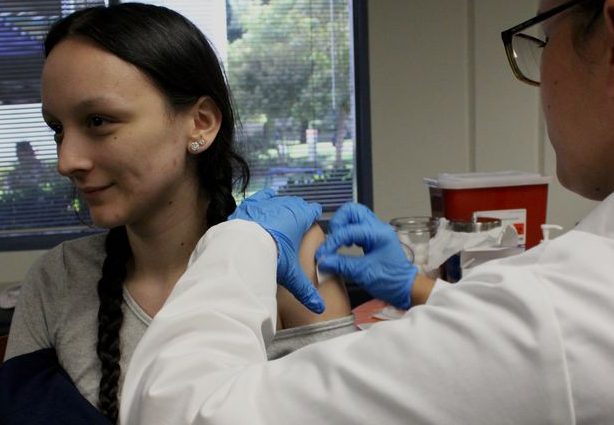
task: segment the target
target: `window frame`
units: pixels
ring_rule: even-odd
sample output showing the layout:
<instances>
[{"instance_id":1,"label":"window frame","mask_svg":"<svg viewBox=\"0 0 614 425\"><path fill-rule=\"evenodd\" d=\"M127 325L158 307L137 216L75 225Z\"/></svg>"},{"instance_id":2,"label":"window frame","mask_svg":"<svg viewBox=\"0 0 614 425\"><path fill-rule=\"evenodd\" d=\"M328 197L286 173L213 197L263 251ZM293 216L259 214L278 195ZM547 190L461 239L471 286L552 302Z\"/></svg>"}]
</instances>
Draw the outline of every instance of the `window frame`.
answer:
<instances>
[{"instance_id":1,"label":"window frame","mask_svg":"<svg viewBox=\"0 0 614 425\"><path fill-rule=\"evenodd\" d=\"M368 9L368 0L353 0L352 4L353 22L354 62L356 139L355 164L356 170L355 174L356 188L355 194L358 202L365 205L373 210L373 191L371 138L369 64Z\"/></svg>"}]
</instances>

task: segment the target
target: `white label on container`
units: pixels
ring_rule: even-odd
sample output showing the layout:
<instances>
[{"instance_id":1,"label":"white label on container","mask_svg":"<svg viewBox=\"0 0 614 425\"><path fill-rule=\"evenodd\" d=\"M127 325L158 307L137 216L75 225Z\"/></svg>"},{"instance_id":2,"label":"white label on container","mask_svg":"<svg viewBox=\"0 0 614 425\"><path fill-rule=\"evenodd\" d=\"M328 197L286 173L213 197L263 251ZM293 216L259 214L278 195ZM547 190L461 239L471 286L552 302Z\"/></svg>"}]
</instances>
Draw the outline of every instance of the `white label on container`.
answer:
<instances>
[{"instance_id":1,"label":"white label on container","mask_svg":"<svg viewBox=\"0 0 614 425\"><path fill-rule=\"evenodd\" d=\"M507 210L477 211L473 213L473 219L480 217L488 217L500 219L503 227L510 224L514 226L518 234L518 240L519 246L524 246L526 242L526 218L527 214L526 209L511 209Z\"/></svg>"}]
</instances>

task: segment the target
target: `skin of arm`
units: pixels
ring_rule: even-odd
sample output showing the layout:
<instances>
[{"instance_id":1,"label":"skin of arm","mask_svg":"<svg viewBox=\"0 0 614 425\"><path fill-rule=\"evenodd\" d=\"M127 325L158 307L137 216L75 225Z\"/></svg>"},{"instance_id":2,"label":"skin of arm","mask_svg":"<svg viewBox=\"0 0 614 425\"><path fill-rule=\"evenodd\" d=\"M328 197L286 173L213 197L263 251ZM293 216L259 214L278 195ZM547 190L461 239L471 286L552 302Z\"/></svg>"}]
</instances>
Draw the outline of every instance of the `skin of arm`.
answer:
<instances>
[{"instance_id":1,"label":"skin of arm","mask_svg":"<svg viewBox=\"0 0 614 425\"><path fill-rule=\"evenodd\" d=\"M313 313L306 308L286 289L279 285L277 291L278 313L277 330L307 325L346 316L352 312L348 294L342 278L338 276L330 276L318 285L316 273L316 264L314 260L314 254L325 238L325 234L319 225L315 224L306 233L300 247L299 254L299 261L304 272L318 290L325 301L326 307L325 311L320 315ZM425 304L431 294L435 281L420 273L416 278L411 294L411 305L415 306Z\"/></svg>"},{"instance_id":2,"label":"skin of arm","mask_svg":"<svg viewBox=\"0 0 614 425\"><path fill-rule=\"evenodd\" d=\"M279 285L277 291L278 313L277 329L292 328L347 316L351 313L351 307L347 291L343 280L337 276L332 276L326 279L318 285L316 271L315 252L325 238L325 234L319 225L314 224L306 233L302 241L299 252L299 261L304 272L318 290L326 305L325 311L321 314L312 313L298 301L294 297L290 292Z\"/></svg>"},{"instance_id":3,"label":"skin of arm","mask_svg":"<svg viewBox=\"0 0 614 425\"><path fill-rule=\"evenodd\" d=\"M411 293L411 306L421 305L426 303L432 291L435 281L422 274L418 274L413 285Z\"/></svg>"}]
</instances>

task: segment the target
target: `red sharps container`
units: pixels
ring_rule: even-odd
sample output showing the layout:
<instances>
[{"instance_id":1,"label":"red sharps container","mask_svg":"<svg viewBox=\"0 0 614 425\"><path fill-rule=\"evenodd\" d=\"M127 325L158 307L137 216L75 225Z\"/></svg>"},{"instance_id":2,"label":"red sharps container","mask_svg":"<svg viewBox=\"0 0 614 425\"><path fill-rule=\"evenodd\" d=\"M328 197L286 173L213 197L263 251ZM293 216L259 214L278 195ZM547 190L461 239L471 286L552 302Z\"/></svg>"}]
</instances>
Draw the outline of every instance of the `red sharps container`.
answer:
<instances>
[{"instance_id":1,"label":"red sharps container","mask_svg":"<svg viewBox=\"0 0 614 425\"><path fill-rule=\"evenodd\" d=\"M444 217L452 221L474 221L479 217L499 218L503 225L512 224L519 234L519 244L528 249L538 244L541 238L541 225L546 223L547 197L550 178L536 173L513 171L502 171L498 172L442 173L435 178L424 178L429 189L432 217Z\"/></svg>"}]
</instances>

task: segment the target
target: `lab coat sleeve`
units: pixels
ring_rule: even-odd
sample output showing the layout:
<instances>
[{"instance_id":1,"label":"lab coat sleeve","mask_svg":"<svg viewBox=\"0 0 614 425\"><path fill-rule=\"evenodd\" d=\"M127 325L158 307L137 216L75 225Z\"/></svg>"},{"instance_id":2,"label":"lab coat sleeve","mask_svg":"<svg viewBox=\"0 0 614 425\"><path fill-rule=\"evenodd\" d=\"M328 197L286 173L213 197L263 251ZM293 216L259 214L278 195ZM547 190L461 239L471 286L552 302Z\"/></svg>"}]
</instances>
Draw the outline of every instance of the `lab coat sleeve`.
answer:
<instances>
[{"instance_id":1,"label":"lab coat sleeve","mask_svg":"<svg viewBox=\"0 0 614 425\"><path fill-rule=\"evenodd\" d=\"M277 252L275 243L268 233L255 223L241 220L233 220L211 227L201 239L192 254L186 271L178 281L162 309L156 315L137 347L131 359L122 390L120 419L122 424L168 424L191 423L202 406L203 396L210 401L221 394L219 389L232 375L231 371L252 363L258 364L266 361L266 345L273 339L276 319L276 268ZM208 365L198 365L202 359L211 360ZM162 416L154 413L159 407L166 413ZM213 386L210 377L217 382Z\"/></svg>"},{"instance_id":2,"label":"lab coat sleeve","mask_svg":"<svg viewBox=\"0 0 614 425\"><path fill-rule=\"evenodd\" d=\"M508 424L531 423L564 425L574 423L562 345L553 310L540 283L528 269L501 265L476 269L466 282L438 289L427 305L414 308L402 319L375 325L369 330L310 345L279 360L265 362L264 342L273 311L261 301L263 293L274 294L274 285L251 277L261 273L255 263L254 270L237 273L235 269L247 259L260 256L256 243L242 244L240 253L224 254L214 243L225 234L221 232L212 238L202 255L203 265L227 254L236 258L214 276L220 283L213 283L203 274L202 281L186 279L181 284L181 294L174 294L157 316L134 354L126 379L121 402L121 423L133 425L229 424L272 425L331 423L340 424ZM270 267L273 260L270 252L261 268Z\"/></svg>"}]
</instances>

